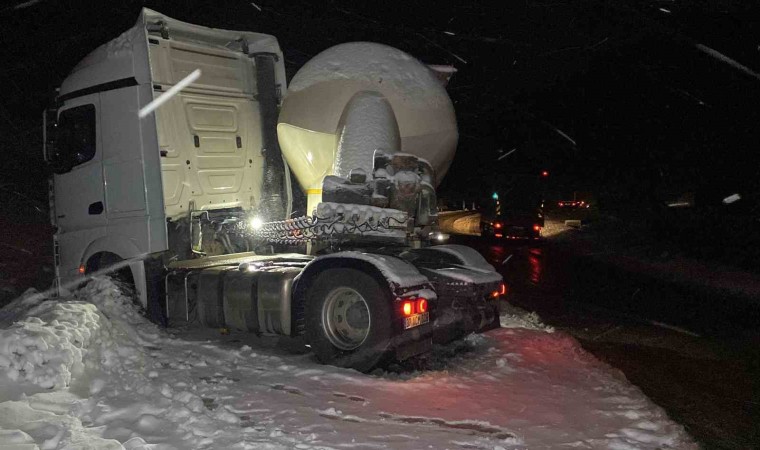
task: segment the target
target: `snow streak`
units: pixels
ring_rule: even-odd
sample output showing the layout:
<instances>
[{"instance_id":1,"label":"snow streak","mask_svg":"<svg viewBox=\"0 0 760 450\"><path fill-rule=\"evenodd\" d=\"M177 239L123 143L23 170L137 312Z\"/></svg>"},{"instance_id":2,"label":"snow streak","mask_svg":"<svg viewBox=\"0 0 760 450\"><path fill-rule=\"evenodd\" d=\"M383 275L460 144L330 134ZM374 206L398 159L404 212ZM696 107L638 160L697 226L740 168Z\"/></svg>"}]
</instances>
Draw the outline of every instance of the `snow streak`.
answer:
<instances>
[{"instance_id":1,"label":"snow streak","mask_svg":"<svg viewBox=\"0 0 760 450\"><path fill-rule=\"evenodd\" d=\"M138 114L139 118L143 118L162 105L171 98L200 77L201 73L200 69L196 69L168 90L139 110Z\"/></svg>"}]
</instances>

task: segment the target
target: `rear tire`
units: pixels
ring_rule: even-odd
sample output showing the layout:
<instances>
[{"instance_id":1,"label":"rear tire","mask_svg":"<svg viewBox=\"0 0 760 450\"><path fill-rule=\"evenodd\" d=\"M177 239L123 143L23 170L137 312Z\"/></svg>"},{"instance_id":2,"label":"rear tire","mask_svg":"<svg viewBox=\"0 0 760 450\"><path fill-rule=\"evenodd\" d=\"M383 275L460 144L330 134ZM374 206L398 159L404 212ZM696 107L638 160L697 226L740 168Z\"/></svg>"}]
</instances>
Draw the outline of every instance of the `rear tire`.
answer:
<instances>
[{"instance_id":1,"label":"rear tire","mask_svg":"<svg viewBox=\"0 0 760 450\"><path fill-rule=\"evenodd\" d=\"M305 315L307 339L318 360L323 363L367 372L383 361L389 349L392 335L392 317L390 293L385 289L372 277L360 271L352 269L329 269L318 276L308 293Z\"/></svg>"}]
</instances>

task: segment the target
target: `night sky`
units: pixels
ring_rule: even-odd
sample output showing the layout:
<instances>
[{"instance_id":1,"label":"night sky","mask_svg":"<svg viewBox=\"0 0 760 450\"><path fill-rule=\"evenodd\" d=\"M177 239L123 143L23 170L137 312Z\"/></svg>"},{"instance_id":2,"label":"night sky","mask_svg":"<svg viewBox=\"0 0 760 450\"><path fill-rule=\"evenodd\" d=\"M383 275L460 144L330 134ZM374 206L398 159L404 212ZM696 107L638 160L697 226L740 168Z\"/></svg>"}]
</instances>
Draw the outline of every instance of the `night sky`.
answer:
<instances>
[{"instance_id":1,"label":"night sky","mask_svg":"<svg viewBox=\"0 0 760 450\"><path fill-rule=\"evenodd\" d=\"M696 192L700 201L712 202L736 191L751 199L760 195L757 157L760 117L760 12L753 1L647 1L624 0L567 2L541 1L511 2L414 2L270 1L130 1L40 0L17 10L12 5L0 10L0 84L0 147L5 155L1 180L44 200L47 173L41 161L41 113L63 78L83 56L133 25L143 5L180 20L215 27L275 34L284 50L289 78L311 57L334 44L358 40L375 41L395 46L430 64L451 64L459 70L448 86L460 121L459 155L440 189L443 196L476 200L496 189L512 174L551 173L548 192L558 197L579 190L593 193L604 201L630 203L667 200L684 192ZM744 66L740 69L705 52L708 47ZM501 160L496 158L513 149L517 151Z\"/></svg>"}]
</instances>

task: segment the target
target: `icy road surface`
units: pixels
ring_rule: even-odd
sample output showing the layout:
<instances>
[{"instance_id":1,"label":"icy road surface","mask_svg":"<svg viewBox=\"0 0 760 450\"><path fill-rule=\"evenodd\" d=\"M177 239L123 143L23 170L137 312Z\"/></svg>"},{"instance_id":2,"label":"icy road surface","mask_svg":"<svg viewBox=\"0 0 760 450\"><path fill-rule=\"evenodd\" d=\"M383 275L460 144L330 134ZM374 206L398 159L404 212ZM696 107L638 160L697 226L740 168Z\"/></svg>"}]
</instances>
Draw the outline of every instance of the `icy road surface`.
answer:
<instances>
[{"instance_id":1,"label":"icy road surface","mask_svg":"<svg viewBox=\"0 0 760 450\"><path fill-rule=\"evenodd\" d=\"M211 329L199 337L197 331L168 333L145 321L109 280L96 280L64 301L48 301L28 294L0 311L0 447L53 449L57 448L198 449L362 448L376 449L645 448L697 448L689 436L620 374L583 351L572 337L545 328L531 315L504 315L501 328L438 350L418 363L419 371L380 372L370 375L316 364L309 353L293 354L265 339L244 335L223 336Z\"/></svg>"}]
</instances>

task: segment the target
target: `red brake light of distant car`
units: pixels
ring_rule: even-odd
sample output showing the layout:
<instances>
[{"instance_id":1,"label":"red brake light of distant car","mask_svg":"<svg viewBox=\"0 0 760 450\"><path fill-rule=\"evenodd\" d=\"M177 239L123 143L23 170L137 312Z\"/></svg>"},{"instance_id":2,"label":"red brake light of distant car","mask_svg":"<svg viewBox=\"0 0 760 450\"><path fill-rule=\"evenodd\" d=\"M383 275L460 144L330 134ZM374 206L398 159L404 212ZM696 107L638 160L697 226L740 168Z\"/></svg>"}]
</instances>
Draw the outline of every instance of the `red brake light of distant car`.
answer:
<instances>
[{"instance_id":1,"label":"red brake light of distant car","mask_svg":"<svg viewBox=\"0 0 760 450\"><path fill-rule=\"evenodd\" d=\"M422 313L427 312L428 308L428 303L426 299L424 298L419 298L417 301L417 311L418 313Z\"/></svg>"},{"instance_id":2,"label":"red brake light of distant car","mask_svg":"<svg viewBox=\"0 0 760 450\"><path fill-rule=\"evenodd\" d=\"M414 305L412 301L404 301L402 307L402 311L404 316L411 316L414 310Z\"/></svg>"},{"instance_id":3,"label":"red brake light of distant car","mask_svg":"<svg viewBox=\"0 0 760 450\"><path fill-rule=\"evenodd\" d=\"M537 224L536 223L533 227L533 230L538 232L539 231L541 230L541 226Z\"/></svg>"},{"instance_id":4,"label":"red brake light of distant car","mask_svg":"<svg viewBox=\"0 0 760 450\"><path fill-rule=\"evenodd\" d=\"M507 290L505 282L500 284L499 293L501 295L506 295Z\"/></svg>"},{"instance_id":5,"label":"red brake light of distant car","mask_svg":"<svg viewBox=\"0 0 760 450\"><path fill-rule=\"evenodd\" d=\"M548 177L549 174L548 171L545 170L541 172L541 176L544 177Z\"/></svg>"},{"instance_id":6,"label":"red brake light of distant car","mask_svg":"<svg viewBox=\"0 0 760 450\"><path fill-rule=\"evenodd\" d=\"M495 237L497 238L501 238L504 236L500 233L495 233Z\"/></svg>"},{"instance_id":7,"label":"red brake light of distant car","mask_svg":"<svg viewBox=\"0 0 760 450\"><path fill-rule=\"evenodd\" d=\"M503 223L497 222L495 223L494 224L494 228L499 229L501 229L503 225L501 224Z\"/></svg>"},{"instance_id":8,"label":"red brake light of distant car","mask_svg":"<svg viewBox=\"0 0 760 450\"><path fill-rule=\"evenodd\" d=\"M558 206L561 207L563 207L564 206L563 202L558 202Z\"/></svg>"}]
</instances>

